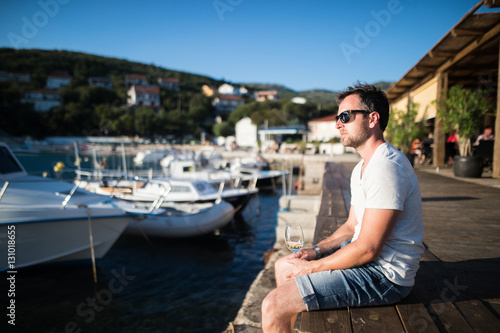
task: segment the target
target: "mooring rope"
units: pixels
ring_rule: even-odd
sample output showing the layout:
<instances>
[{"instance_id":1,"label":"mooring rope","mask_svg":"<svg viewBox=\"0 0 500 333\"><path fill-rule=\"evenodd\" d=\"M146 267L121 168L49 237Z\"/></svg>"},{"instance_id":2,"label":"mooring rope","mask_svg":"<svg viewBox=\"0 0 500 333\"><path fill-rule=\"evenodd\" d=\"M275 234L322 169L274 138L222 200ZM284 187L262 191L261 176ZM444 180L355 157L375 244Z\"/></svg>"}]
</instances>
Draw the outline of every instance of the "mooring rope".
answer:
<instances>
[{"instance_id":1,"label":"mooring rope","mask_svg":"<svg viewBox=\"0 0 500 333\"><path fill-rule=\"evenodd\" d=\"M96 267L95 256L93 239L93 235L91 223L91 211L89 207L87 205L88 222L89 230L89 234L90 246L92 263L93 273L94 282L97 286L97 278Z\"/></svg>"}]
</instances>

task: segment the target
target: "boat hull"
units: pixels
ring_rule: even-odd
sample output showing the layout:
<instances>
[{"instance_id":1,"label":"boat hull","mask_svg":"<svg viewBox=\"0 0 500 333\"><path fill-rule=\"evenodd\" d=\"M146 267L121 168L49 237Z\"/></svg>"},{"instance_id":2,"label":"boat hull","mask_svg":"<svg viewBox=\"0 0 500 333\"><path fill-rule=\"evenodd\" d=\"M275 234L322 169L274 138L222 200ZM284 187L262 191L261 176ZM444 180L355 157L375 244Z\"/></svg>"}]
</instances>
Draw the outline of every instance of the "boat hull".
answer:
<instances>
[{"instance_id":1,"label":"boat hull","mask_svg":"<svg viewBox=\"0 0 500 333\"><path fill-rule=\"evenodd\" d=\"M131 218L122 216L110 216L105 218L96 218L89 221L88 217L82 218L73 218L69 220L47 221L42 222L4 223L0 224L0 252L15 258L11 267L7 261L3 260L0 267L2 271L15 269L34 265L67 261L91 259L91 247L89 222L91 226L93 246L95 258L102 258L109 250L127 226Z\"/></svg>"},{"instance_id":2,"label":"boat hull","mask_svg":"<svg viewBox=\"0 0 500 333\"><path fill-rule=\"evenodd\" d=\"M231 221L234 216L234 209L231 204L221 200L221 202L210 206L210 208L204 209L197 213L185 214L171 214L168 212L161 215L150 215L141 221L131 221L125 230L125 233L132 234L145 234L148 236L153 236L170 238L191 237L198 236L210 233L225 226Z\"/></svg>"}]
</instances>

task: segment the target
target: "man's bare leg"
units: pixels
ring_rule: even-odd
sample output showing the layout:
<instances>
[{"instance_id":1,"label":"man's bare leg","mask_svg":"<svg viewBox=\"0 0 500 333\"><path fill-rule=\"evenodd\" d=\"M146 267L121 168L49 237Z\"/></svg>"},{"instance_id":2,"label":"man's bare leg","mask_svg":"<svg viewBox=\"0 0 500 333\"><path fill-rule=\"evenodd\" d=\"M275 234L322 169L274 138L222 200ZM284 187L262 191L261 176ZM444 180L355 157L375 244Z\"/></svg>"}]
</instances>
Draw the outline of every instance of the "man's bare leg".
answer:
<instances>
[{"instance_id":1,"label":"man's bare leg","mask_svg":"<svg viewBox=\"0 0 500 333\"><path fill-rule=\"evenodd\" d=\"M292 319L294 324L297 313L307 310L294 279L293 280L289 280L270 292L263 301L262 306L262 328L264 332L280 332L287 333L291 332Z\"/></svg>"}]
</instances>

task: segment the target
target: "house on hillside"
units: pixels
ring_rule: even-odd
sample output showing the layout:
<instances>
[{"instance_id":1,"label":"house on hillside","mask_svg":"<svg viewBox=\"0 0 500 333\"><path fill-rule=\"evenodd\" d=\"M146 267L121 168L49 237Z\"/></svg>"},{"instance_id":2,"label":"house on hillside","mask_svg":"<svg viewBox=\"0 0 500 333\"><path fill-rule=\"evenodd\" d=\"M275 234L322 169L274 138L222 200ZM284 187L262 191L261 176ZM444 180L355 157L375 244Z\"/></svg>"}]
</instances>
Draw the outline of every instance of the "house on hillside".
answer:
<instances>
[{"instance_id":1,"label":"house on hillside","mask_svg":"<svg viewBox=\"0 0 500 333\"><path fill-rule=\"evenodd\" d=\"M215 98L212 103L218 113L227 111L230 112L237 108L239 106L244 104L245 103L245 99L239 96L229 95L222 95Z\"/></svg>"},{"instance_id":2,"label":"house on hillside","mask_svg":"<svg viewBox=\"0 0 500 333\"><path fill-rule=\"evenodd\" d=\"M46 88L51 89L59 89L71 83L72 78L68 73L67 71L54 71L53 73L48 76L46 83Z\"/></svg>"},{"instance_id":3,"label":"house on hillside","mask_svg":"<svg viewBox=\"0 0 500 333\"><path fill-rule=\"evenodd\" d=\"M308 121L308 130L309 128L308 139L310 141L314 141L327 142L335 138L340 138L340 131L336 128L336 124L335 115L330 115L323 117Z\"/></svg>"},{"instance_id":4,"label":"house on hillside","mask_svg":"<svg viewBox=\"0 0 500 333\"><path fill-rule=\"evenodd\" d=\"M158 78L158 83L160 87L165 88L169 90L176 91L180 91L179 80L178 78Z\"/></svg>"},{"instance_id":5,"label":"house on hillside","mask_svg":"<svg viewBox=\"0 0 500 333\"><path fill-rule=\"evenodd\" d=\"M205 96L210 97L214 95L217 89L213 87L207 86L209 85L204 84L202 87L202 92Z\"/></svg>"},{"instance_id":6,"label":"house on hillside","mask_svg":"<svg viewBox=\"0 0 500 333\"><path fill-rule=\"evenodd\" d=\"M275 101L276 101L280 98L278 98L278 92L275 90L271 90L273 91L257 91L254 93L255 99L256 101L260 102L268 100Z\"/></svg>"},{"instance_id":7,"label":"house on hillside","mask_svg":"<svg viewBox=\"0 0 500 333\"><path fill-rule=\"evenodd\" d=\"M21 101L23 103L32 103L35 111L42 112L50 110L51 108L60 106L63 104L63 100L62 95L53 90L45 88L38 89L30 90L25 92L24 97Z\"/></svg>"},{"instance_id":8,"label":"house on hillside","mask_svg":"<svg viewBox=\"0 0 500 333\"><path fill-rule=\"evenodd\" d=\"M230 95L241 96L248 95L248 91L245 87L241 86L235 86L225 83L218 88L218 93L222 95Z\"/></svg>"},{"instance_id":9,"label":"house on hillside","mask_svg":"<svg viewBox=\"0 0 500 333\"><path fill-rule=\"evenodd\" d=\"M235 87L229 84L225 83L218 88L218 93L222 95L233 95L235 90L234 88Z\"/></svg>"},{"instance_id":10,"label":"house on hillside","mask_svg":"<svg viewBox=\"0 0 500 333\"><path fill-rule=\"evenodd\" d=\"M19 73L3 71L0 71L0 81L13 80L19 82L24 82L28 83L31 82L30 75L29 73Z\"/></svg>"},{"instance_id":11,"label":"house on hillside","mask_svg":"<svg viewBox=\"0 0 500 333\"><path fill-rule=\"evenodd\" d=\"M143 86L147 86L148 84L147 80L145 75L132 74L129 74L125 75L125 85L128 89L129 88L133 85Z\"/></svg>"},{"instance_id":12,"label":"house on hillside","mask_svg":"<svg viewBox=\"0 0 500 333\"><path fill-rule=\"evenodd\" d=\"M160 90L159 86L153 85L132 85L128 91L128 95L127 104L129 106L140 106L142 105L154 107L160 107Z\"/></svg>"},{"instance_id":13,"label":"house on hillside","mask_svg":"<svg viewBox=\"0 0 500 333\"><path fill-rule=\"evenodd\" d=\"M92 76L88 78L88 82L90 86L100 87L108 89L112 89L113 88L113 84L111 79L108 77L104 77Z\"/></svg>"}]
</instances>

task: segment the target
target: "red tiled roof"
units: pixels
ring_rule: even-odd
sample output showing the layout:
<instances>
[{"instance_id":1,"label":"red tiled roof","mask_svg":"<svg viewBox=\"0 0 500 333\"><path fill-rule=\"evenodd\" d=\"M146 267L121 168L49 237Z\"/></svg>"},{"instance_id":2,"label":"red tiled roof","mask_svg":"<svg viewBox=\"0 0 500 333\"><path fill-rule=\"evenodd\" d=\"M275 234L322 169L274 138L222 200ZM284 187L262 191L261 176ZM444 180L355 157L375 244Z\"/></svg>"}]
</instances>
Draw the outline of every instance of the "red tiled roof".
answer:
<instances>
[{"instance_id":1,"label":"red tiled roof","mask_svg":"<svg viewBox=\"0 0 500 333\"><path fill-rule=\"evenodd\" d=\"M139 79L146 80L146 76L145 75L133 74L129 74L125 75L126 79Z\"/></svg>"},{"instance_id":2,"label":"red tiled roof","mask_svg":"<svg viewBox=\"0 0 500 333\"><path fill-rule=\"evenodd\" d=\"M34 89L26 91L28 92L38 92L46 94L55 94L60 95L59 93L51 89L45 88L41 88L39 89Z\"/></svg>"},{"instance_id":3,"label":"red tiled roof","mask_svg":"<svg viewBox=\"0 0 500 333\"><path fill-rule=\"evenodd\" d=\"M337 121L335 119L336 115L331 115L327 116L319 118L312 120L308 121L311 122L333 122Z\"/></svg>"},{"instance_id":4,"label":"red tiled roof","mask_svg":"<svg viewBox=\"0 0 500 333\"><path fill-rule=\"evenodd\" d=\"M70 79L72 78L68 73L67 71L53 71L49 76L48 74L48 78L59 78Z\"/></svg>"},{"instance_id":5,"label":"red tiled roof","mask_svg":"<svg viewBox=\"0 0 500 333\"><path fill-rule=\"evenodd\" d=\"M160 92L160 90L158 86L145 86L136 85L132 86L135 87L135 91L138 92L144 93L159 94Z\"/></svg>"},{"instance_id":6,"label":"red tiled roof","mask_svg":"<svg viewBox=\"0 0 500 333\"><path fill-rule=\"evenodd\" d=\"M241 97L232 95L222 95L218 97L219 99L234 100L244 101L245 99Z\"/></svg>"},{"instance_id":7,"label":"red tiled roof","mask_svg":"<svg viewBox=\"0 0 500 333\"><path fill-rule=\"evenodd\" d=\"M179 81L179 79L177 78L160 78L160 80L159 78L160 82L169 82L178 83Z\"/></svg>"}]
</instances>

